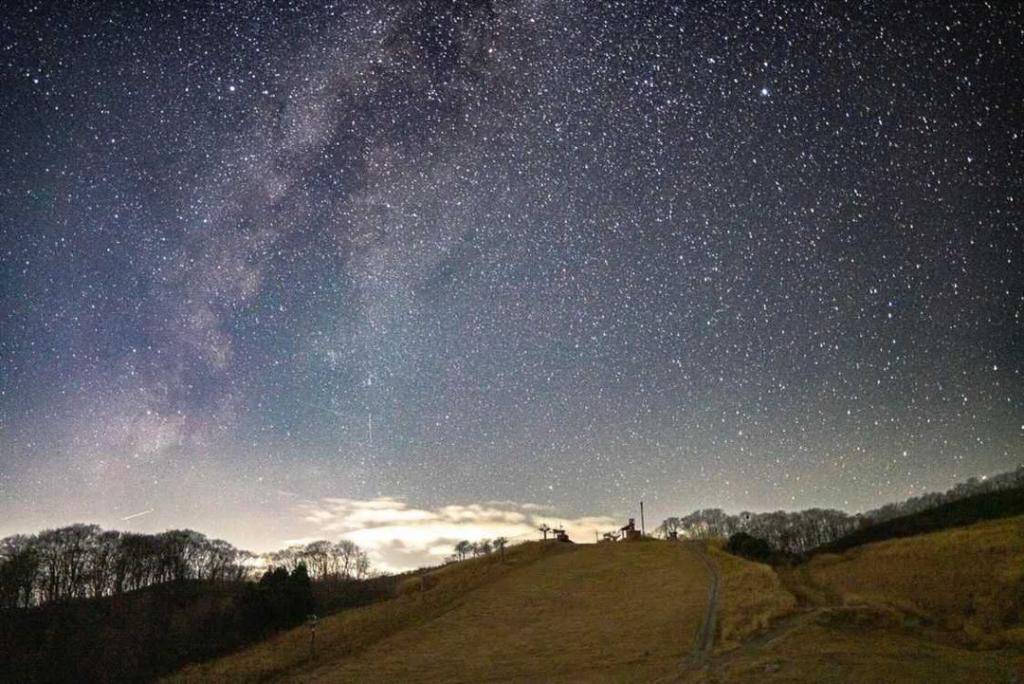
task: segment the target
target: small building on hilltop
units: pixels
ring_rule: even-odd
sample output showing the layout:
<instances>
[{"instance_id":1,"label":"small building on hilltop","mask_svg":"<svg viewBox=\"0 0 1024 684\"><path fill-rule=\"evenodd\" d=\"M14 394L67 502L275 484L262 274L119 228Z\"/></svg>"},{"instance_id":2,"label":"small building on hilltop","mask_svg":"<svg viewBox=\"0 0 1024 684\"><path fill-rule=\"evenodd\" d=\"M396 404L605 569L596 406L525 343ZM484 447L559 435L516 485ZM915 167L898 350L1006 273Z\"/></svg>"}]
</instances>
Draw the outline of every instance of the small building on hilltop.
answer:
<instances>
[{"instance_id":1,"label":"small building on hilltop","mask_svg":"<svg viewBox=\"0 0 1024 684\"><path fill-rule=\"evenodd\" d=\"M572 543L565 530L561 528L552 528L545 523L537 529L543 534L544 541L548 540L548 533L551 533L553 541Z\"/></svg>"},{"instance_id":2,"label":"small building on hilltop","mask_svg":"<svg viewBox=\"0 0 1024 684\"><path fill-rule=\"evenodd\" d=\"M620 539L624 541L638 540L642 537L640 530L636 529L634 518L630 518L627 524L620 528Z\"/></svg>"}]
</instances>

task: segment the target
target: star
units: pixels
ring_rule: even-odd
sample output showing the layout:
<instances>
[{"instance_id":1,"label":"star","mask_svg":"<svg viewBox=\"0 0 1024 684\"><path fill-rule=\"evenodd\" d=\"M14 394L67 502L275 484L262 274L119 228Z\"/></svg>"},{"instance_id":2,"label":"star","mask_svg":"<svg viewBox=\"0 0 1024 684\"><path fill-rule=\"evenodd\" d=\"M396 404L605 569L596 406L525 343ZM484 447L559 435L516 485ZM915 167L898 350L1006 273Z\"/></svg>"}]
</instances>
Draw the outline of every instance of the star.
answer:
<instances>
[{"instance_id":1,"label":"star","mask_svg":"<svg viewBox=\"0 0 1024 684\"><path fill-rule=\"evenodd\" d=\"M125 12L114 3L30 3L0 15L9 81L0 92L0 203L0 430L0 536L80 520L112 525L132 511L159 510L135 522L223 529L269 547L276 529L310 537L297 501L396 499L424 512L497 500L557 508L563 516L629 515L642 492L653 516L684 515L697 507L755 511L807 507L867 510L915 492L944 490L969 477L1016 468L1024 403L1021 339L1024 284L1019 235L1020 84L1007 38L1024 27L1008 3L958 3L937 33L933 11L915 5L900 13L900 35L879 37L877 12L859 2L827 15L737 1L710 13L695 3L452 3L279 3L256 1Z\"/></svg>"}]
</instances>

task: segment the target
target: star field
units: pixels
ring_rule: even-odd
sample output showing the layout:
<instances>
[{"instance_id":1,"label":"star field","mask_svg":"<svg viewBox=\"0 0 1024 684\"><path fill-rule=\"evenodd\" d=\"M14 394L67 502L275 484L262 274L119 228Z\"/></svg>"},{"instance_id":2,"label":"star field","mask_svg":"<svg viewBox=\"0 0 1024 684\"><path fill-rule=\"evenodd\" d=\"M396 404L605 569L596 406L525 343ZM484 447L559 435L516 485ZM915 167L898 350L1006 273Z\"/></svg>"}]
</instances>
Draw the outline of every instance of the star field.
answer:
<instances>
[{"instance_id":1,"label":"star field","mask_svg":"<svg viewBox=\"0 0 1024 684\"><path fill-rule=\"evenodd\" d=\"M108 524L143 508L155 511L138 523L193 527L246 544L274 546L297 499L400 497L424 506L493 501L534 502L573 515L625 515L644 497L653 519L709 506L758 510L820 506L858 510L1017 466L1024 458L1024 242L1022 218L1024 11L1008 2L941 8L910 3L426 3L17 3L0 18L0 263L0 534L83 519Z\"/></svg>"}]
</instances>

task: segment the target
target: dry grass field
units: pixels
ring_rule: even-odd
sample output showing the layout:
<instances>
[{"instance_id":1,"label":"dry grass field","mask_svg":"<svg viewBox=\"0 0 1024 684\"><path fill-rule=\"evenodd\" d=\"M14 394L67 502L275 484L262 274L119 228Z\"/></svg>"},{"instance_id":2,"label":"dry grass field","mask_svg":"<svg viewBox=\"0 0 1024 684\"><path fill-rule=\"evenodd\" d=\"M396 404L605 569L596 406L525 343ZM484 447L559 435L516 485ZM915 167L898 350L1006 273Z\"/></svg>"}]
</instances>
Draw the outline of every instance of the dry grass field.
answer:
<instances>
[{"instance_id":1,"label":"dry grass field","mask_svg":"<svg viewBox=\"0 0 1024 684\"><path fill-rule=\"evenodd\" d=\"M780 571L781 585L772 582L767 568L715 553L727 589L722 610L720 649L706 671L690 674L684 679L694 682L857 682L960 682L968 684L1024 682L1024 645L1021 641L1024 604L1024 518L1017 517L863 546L841 554L817 556L808 563ZM778 592L797 598L797 609L788 608ZM730 582L734 599L730 609Z\"/></svg>"},{"instance_id":2,"label":"dry grass field","mask_svg":"<svg viewBox=\"0 0 1024 684\"><path fill-rule=\"evenodd\" d=\"M503 564L494 556L450 565L427 575L422 586L414 579L392 601L346 612L321 621L316 662L308 661L308 629L297 629L223 659L187 670L172 679L179 681L332 681L342 682L623 681L644 682L675 678L689 654L706 604L708 573L700 559L683 545L664 542L642 542L625 544L569 545L533 543L511 549Z\"/></svg>"},{"instance_id":3,"label":"dry grass field","mask_svg":"<svg viewBox=\"0 0 1024 684\"><path fill-rule=\"evenodd\" d=\"M951 684L1009 684L1024 680L1024 657L1017 651L974 651L926 639L902 627L898 614L864 607L849 607L840 609L825 609L790 619L766 637L722 656L707 670L693 676L685 681L724 684L756 682L768 684L892 684L898 683Z\"/></svg>"},{"instance_id":4,"label":"dry grass field","mask_svg":"<svg viewBox=\"0 0 1024 684\"><path fill-rule=\"evenodd\" d=\"M807 565L805 579L843 604L891 608L937 633L945 633L970 646L996 647L1014 641L1017 628L1024 622L1024 518L1018 517L982 523L936 533L878 543L857 548L840 555L817 556Z\"/></svg>"},{"instance_id":5,"label":"dry grass field","mask_svg":"<svg viewBox=\"0 0 1024 684\"><path fill-rule=\"evenodd\" d=\"M773 569L768 566L742 559L724 552L718 544L708 544L709 553L719 568L722 580L719 603L718 635L716 646L717 651L727 650L764 631L775 621L795 611L797 602L793 594L786 589Z\"/></svg>"}]
</instances>

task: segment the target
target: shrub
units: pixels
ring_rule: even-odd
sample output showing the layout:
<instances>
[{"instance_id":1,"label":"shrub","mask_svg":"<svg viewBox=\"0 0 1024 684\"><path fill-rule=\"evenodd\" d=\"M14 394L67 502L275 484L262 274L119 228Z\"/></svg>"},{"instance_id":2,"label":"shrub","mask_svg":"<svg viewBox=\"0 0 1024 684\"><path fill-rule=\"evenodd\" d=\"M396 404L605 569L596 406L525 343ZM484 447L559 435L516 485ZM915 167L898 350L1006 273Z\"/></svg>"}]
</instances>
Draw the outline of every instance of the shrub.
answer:
<instances>
[{"instance_id":1,"label":"shrub","mask_svg":"<svg viewBox=\"0 0 1024 684\"><path fill-rule=\"evenodd\" d=\"M765 563L771 562L775 555L775 551L767 541L753 536L744 532L737 532L730 537L726 545L726 550L730 553L755 561Z\"/></svg>"}]
</instances>

